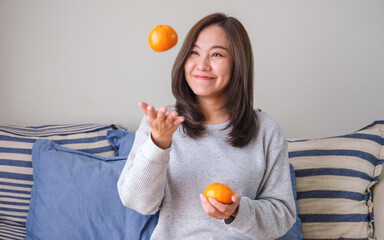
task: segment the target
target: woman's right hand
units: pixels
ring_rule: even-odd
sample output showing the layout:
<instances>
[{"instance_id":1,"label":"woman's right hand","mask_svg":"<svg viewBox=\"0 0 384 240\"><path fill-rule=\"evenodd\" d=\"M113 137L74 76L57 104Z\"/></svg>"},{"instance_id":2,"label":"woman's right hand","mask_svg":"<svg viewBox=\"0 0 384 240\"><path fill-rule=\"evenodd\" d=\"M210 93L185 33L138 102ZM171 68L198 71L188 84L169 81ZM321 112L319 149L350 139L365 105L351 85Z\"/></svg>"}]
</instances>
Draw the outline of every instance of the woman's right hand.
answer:
<instances>
[{"instance_id":1,"label":"woman's right hand","mask_svg":"<svg viewBox=\"0 0 384 240\"><path fill-rule=\"evenodd\" d=\"M170 147L172 140L172 136L178 127L185 119L184 117L178 115L177 111L173 111L167 114L167 107L161 107L157 112L154 107L143 102L139 102L139 106L141 107L145 114L146 120L152 129L151 136L154 143L159 147L163 149L166 149Z\"/></svg>"}]
</instances>

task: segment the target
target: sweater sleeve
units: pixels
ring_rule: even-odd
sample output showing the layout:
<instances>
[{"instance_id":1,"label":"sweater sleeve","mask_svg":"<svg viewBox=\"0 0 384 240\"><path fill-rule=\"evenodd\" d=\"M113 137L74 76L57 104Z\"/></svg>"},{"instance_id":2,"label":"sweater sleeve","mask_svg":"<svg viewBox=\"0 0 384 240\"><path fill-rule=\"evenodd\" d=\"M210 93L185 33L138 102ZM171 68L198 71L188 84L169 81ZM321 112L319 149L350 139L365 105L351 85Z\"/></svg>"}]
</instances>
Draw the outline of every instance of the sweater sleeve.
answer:
<instances>
[{"instance_id":1,"label":"sweater sleeve","mask_svg":"<svg viewBox=\"0 0 384 240\"><path fill-rule=\"evenodd\" d=\"M254 239L276 239L286 233L295 222L296 214L296 208L293 196L289 169L287 141L278 127L269 140L265 144L265 155L266 167L263 179L259 187L256 199L251 199L243 196L240 202L239 209L237 216L229 225L242 234Z\"/></svg>"},{"instance_id":2,"label":"sweater sleeve","mask_svg":"<svg viewBox=\"0 0 384 240\"><path fill-rule=\"evenodd\" d=\"M150 136L151 129L144 119L143 119L140 126L137 130L134 143L125 165L121 173L117 184L119 195L123 205L133 209L142 214L155 214L159 208L163 199L166 180L166 174L168 167L170 153L171 149L164 150L156 146L153 142Z\"/></svg>"}]
</instances>

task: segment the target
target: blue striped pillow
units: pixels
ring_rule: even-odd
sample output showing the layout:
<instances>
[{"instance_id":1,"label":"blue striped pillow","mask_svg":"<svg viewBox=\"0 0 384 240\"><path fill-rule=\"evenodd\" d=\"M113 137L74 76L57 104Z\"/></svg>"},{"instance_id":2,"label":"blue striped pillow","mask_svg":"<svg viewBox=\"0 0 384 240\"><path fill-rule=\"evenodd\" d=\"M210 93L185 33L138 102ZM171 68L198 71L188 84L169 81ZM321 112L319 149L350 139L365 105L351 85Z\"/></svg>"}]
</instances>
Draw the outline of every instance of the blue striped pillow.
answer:
<instances>
[{"instance_id":1,"label":"blue striped pillow","mask_svg":"<svg viewBox=\"0 0 384 240\"><path fill-rule=\"evenodd\" d=\"M300 140L289 140L289 158L295 169L297 188L297 196L299 208L299 215L302 222L302 230L304 239L347 239L351 240L374 239L373 214L373 205L371 188L378 181L384 160L384 135L380 128L384 125L384 121L378 121L356 132L341 136L318 139Z\"/></svg>"},{"instance_id":2,"label":"blue striped pillow","mask_svg":"<svg viewBox=\"0 0 384 240\"><path fill-rule=\"evenodd\" d=\"M104 157L115 156L115 151L109 143L106 136L108 130L119 129L125 130L123 126L113 125L83 124L81 125L51 125L24 127L10 126L0 126L0 239L22 239L26 236L25 227L26 219L29 208L31 190L33 183L32 159L31 154L33 144L38 139L49 139L68 148L79 150L92 154Z\"/></svg>"}]
</instances>

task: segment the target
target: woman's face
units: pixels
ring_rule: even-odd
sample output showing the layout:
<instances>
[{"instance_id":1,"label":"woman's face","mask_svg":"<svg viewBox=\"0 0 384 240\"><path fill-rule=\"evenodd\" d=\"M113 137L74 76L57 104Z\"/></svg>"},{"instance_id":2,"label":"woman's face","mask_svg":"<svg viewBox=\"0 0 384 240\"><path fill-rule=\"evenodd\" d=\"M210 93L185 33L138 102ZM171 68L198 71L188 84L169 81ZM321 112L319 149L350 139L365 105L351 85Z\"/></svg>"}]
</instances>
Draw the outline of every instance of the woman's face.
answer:
<instances>
[{"instance_id":1,"label":"woman's face","mask_svg":"<svg viewBox=\"0 0 384 240\"><path fill-rule=\"evenodd\" d=\"M221 27L217 25L210 25L201 31L198 36L194 46L191 51L189 56L186 61L184 66L185 76L187 82L192 90L196 95L198 100L209 100L207 99L223 101L225 97L225 92L231 78L233 67L233 55L227 35Z\"/></svg>"}]
</instances>

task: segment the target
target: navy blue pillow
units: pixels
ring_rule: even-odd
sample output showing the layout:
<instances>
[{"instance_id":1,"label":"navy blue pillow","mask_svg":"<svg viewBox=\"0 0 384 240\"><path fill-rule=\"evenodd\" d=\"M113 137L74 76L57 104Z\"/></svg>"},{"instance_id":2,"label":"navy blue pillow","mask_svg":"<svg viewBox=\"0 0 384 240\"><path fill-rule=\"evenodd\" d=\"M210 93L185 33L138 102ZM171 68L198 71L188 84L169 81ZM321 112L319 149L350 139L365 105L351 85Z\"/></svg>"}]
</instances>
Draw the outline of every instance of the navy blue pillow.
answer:
<instances>
[{"instance_id":1,"label":"navy blue pillow","mask_svg":"<svg viewBox=\"0 0 384 240\"><path fill-rule=\"evenodd\" d=\"M27 219L27 240L36 239L66 239L70 240L77 239L131 239L135 240L144 239L149 239L157 223L157 216L144 216L131 209L123 206L119 197L116 184L126 160L126 156L112 157L106 158L66 148L50 140L39 140L33 145L32 158L34 182L31 193L30 209Z\"/></svg>"},{"instance_id":2,"label":"navy blue pillow","mask_svg":"<svg viewBox=\"0 0 384 240\"><path fill-rule=\"evenodd\" d=\"M297 199L296 183L295 172L292 164L290 162L290 173L292 185L292 189L295 201L296 207L296 221L295 223L287 233L283 236L277 239L280 240L301 240L304 238L303 237L301 229L301 220L299 217L299 211Z\"/></svg>"}]
</instances>

